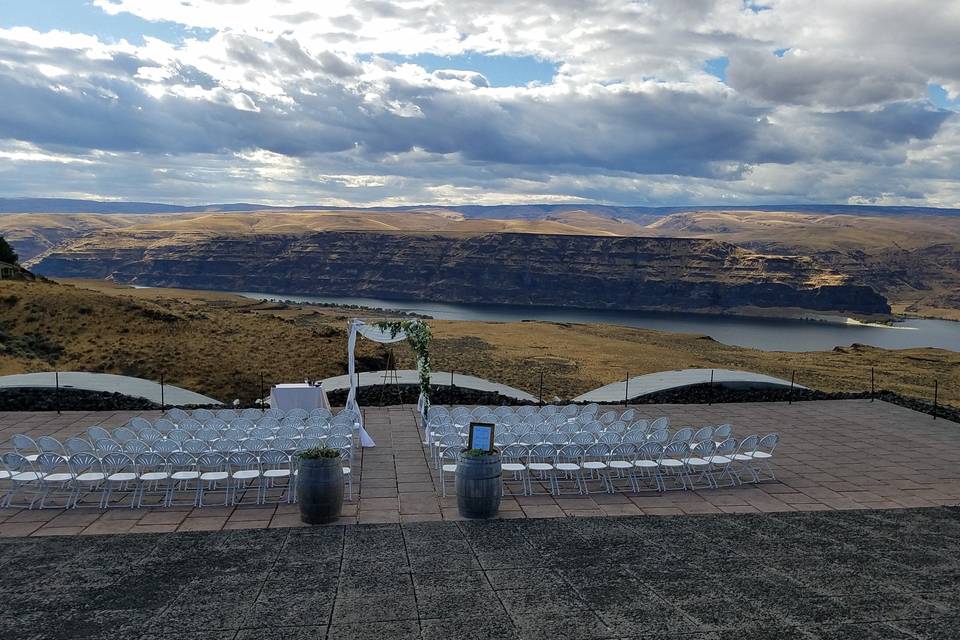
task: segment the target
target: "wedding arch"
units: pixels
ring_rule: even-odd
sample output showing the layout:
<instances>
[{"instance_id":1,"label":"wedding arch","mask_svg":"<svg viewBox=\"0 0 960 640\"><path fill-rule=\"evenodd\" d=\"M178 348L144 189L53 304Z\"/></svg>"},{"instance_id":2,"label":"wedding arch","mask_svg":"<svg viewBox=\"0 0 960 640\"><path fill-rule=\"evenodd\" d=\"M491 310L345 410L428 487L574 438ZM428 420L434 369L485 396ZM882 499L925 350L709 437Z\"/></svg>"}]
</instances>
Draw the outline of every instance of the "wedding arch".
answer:
<instances>
[{"instance_id":1,"label":"wedding arch","mask_svg":"<svg viewBox=\"0 0 960 640\"><path fill-rule=\"evenodd\" d=\"M430 403L430 386L431 364L429 348L432 337L430 326L420 319L382 320L369 323L356 317L349 322L348 354L348 374L350 382L350 387L345 408L351 409L362 415L356 398L357 390L357 380L355 368L355 352L357 336L361 335L365 338L379 343L388 344L400 342L406 340L415 353L420 389L418 408L425 420L428 414Z\"/></svg>"}]
</instances>

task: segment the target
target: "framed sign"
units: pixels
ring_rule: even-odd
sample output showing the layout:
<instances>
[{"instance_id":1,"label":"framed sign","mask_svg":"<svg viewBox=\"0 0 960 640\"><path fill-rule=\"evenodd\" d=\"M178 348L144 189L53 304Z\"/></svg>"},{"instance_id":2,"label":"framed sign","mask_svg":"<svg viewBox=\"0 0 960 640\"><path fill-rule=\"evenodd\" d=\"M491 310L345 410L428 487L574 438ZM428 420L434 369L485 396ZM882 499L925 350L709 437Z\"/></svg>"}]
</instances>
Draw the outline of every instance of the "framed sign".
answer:
<instances>
[{"instance_id":1,"label":"framed sign","mask_svg":"<svg viewBox=\"0 0 960 640\"><path fill-rule=\"evenodd\" d=\"M495 425L492 423L484 423L470 422L469 429L467 449L479 449L485 451L492 451L494 447L494 435Z\"/></svg>"}]
</instances>

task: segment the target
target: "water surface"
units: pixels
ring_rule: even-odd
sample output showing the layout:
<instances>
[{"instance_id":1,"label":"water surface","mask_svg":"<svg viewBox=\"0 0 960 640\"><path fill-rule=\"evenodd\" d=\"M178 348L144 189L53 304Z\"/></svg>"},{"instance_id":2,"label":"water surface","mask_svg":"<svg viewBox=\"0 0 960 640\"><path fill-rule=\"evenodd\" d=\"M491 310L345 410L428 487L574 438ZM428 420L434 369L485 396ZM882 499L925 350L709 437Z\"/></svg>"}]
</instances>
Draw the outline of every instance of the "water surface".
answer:
<instances>
[{"instance_id":1,"label":"water surface","mask_svg":"<svg viewBox=\"0 0 960 640\"><path fill-rule=\"evenodd\" d=\"M892 326L853 325L834 322L696 314L688 313L587 310L506 305L453 304L354 297L333 297L247 292L237 292L242 296L256 299L277 301L286 300L308 303L351 305L422 314L445 320L504 321L539 320L557 322L613 324L671 332L707 335L722 343L771 351L822 351L858 343L891 349L931 347L960 351L960 323L942 320L907 319Z\"/></svg>"}]
</instances>

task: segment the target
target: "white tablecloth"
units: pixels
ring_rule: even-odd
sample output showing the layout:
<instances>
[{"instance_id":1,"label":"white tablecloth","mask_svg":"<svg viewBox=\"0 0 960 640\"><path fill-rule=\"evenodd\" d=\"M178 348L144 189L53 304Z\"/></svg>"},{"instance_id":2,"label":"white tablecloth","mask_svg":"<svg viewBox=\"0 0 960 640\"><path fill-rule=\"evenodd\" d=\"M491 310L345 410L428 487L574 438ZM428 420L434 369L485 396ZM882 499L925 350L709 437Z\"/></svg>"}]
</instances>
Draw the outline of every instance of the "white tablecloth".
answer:
<instances>
[{"instance_id":1,"label":"white tablecloth","mask_svg":"<svg viewBox=\"0 0 960 640\"><path fill-rule=\"evenodd\" d=\"M295 408L304 409L308 411L318 408L330 409L329 402L325 390L321 387L316 387L303 383L295 383L291 384L279 384L271 388L270 407L288 411Z\"/></svg>"}]
</instances>

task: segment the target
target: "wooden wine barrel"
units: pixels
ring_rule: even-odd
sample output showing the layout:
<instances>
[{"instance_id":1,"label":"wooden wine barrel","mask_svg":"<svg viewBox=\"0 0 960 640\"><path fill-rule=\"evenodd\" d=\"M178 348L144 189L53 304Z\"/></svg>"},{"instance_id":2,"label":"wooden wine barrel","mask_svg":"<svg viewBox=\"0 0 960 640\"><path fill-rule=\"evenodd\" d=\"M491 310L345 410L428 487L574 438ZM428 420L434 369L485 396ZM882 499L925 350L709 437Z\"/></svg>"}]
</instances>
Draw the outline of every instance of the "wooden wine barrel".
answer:
<instances>
[{"instance_id":1,"label":"wooden wine barrel","mask_svg":"<svg viewBox=\"0 0 960 640\"><path fill-rule=\"evenodd\" d=\"M297 478L297 494L301 518L303 522L310 524L321 524L335 521L340 515L344 498L344 485L343 472L340 458L299 459L299 472Z\"/></svg>"},{"instance_id":2,"label":"wooden wine barrel","mask_svg":"<svg viewBox=\"0 0 960 640\"><path fill-rule=\"evenodd\" d=\"M499 453L474 457L461 455L457 461L456 478L456 490L460 515L467 518L487 518L494 517L499 509L502 493L501 466Z\"/></svg>"}]
</instances>

